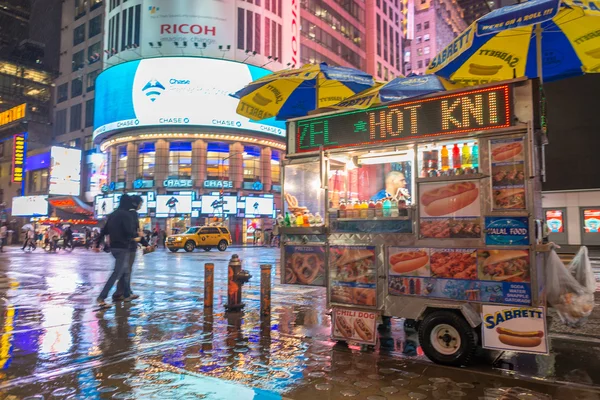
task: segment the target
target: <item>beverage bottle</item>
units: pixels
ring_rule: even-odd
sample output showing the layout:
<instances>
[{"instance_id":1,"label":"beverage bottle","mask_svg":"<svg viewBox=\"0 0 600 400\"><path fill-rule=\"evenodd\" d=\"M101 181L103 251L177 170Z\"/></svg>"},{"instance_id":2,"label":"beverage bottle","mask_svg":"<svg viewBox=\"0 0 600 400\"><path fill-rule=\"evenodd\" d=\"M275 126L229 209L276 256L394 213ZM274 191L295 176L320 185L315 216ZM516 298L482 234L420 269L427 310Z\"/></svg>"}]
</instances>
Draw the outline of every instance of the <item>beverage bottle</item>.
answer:
<instances>
[{"instance_id":1,"label":"beverage bottle","mask_svg":"<svg viewBox=\"0 0 600 400\"><path fill-rule=\"evenodd\" d=\"M309 227L310 225L310 218L308 212L309 211L305 211L302 217L303 223L302 225L305 227Z\"/></svg>"},{"instance_id":2,"label":"beverage bottle","mask_svg":"<svg viewBox=\"0 0 600 400\"><path fill-rule=\"evenodd\" d=\"M304 219L302 214L299 214L296 218L296 226L300 227L304 225Z\"/></svg>"},{"instance_id":3,"label":"beverage bottle","mask_svg":"<svg viewBox=\"0 0 600 400\"><path fill-rule=\"evenodd\" d=\"M391 215L391 204L390 200L386 198L383 202L383 217L390 217Z\"/></svg>"},{"instance_id":4,"label":"beverage bottle","mask_svg":"<svg viewBox=\"0 0 600 400\"><path fill-rule=\"evenodd\" d=\"M346 204L344 200L340 201L340 204L338 212L338 217L341 218L347 218L346 215Z\"/></svg>"},{"instance_id":5,"label":"beverage bottle","mask_svg":"<svg viewBox=\"0 0 600 400\"><path fill-rule=\"evenodd\" d=\"M289 212L286 212L284 220L284 223L286 227L290 227L291 226L291 222Z\"/></svg>"},{"instance_id":6,"label":"beverage bottle","mask_svg":"<svg viewBox=\"0 0 600 400\"><path fill-rule=\"evenodd\" d=\"M478 144L479 143L475 142L472 148L471 157L472 168L477 169L478 169Z\"/></svg>"},{"instance_id":7,"label":"beverage bottle","mask_svg":"<svg viewBox=\"0 0 600 400\"><path fill-rule=\"evenodd\" d=\"M360 218L365 219L369 218L368 217L368 203L365 201L363 201L360 206Z\"/></svg>"},{"instance_id":8,"label":"beverage bottle","mask_svg":"<svg viewBox=\"0 0 600 400\"><path fill-rule=\"evenodd\" d=\"M453 168L456 169L460 169L461 167L461 155L460 150L457 144L454 144L452 151L452 156Z\"/></svg>"},{"instance_id":9,"label":"beverage bottle","mask_svg":"<svg viewBox=\"0 0 600 400\"><path fill-rule=\"evenodd\" d=\"M358 219L359 217L360 219L360 204L358 200L356 200L353 206L353 211L352 218Z\"/></svg>"},{"instance_id":10,"label":"beverage bottle","mask_svg":"<svg viewBox=\"0 0 600 400\"><path fill-rule=\"evenodd\" d=\"M383 217L383 204L381 200L378 200L375 205L375 217L379 218L382 217Z\"/></svg>"},{"instance_id":11,"label":"beverage bottle","mask_svg":"<svg viewBox=\"0 0 600 400\"><path fill-rule=\"evenodd\" d=\"M471 168L471 153L469 147L467 143L464 143L463 147L462 148L462 155L461 159L462 163L462 168Z\"/></svg>"},{"instance_id":12,"label":"beverage bottle","mask_svg":"<svg viewBox=\"0 0 600 400\"><path fill-rule=\"evenodd\" d=\"M397 200L393 199L391 202L391 209L390 216L395 218L399 217L399 213L398 204Z\"/></svg>"},{"instance_id":13,"label":"beverage bottle","mask_svg":"<svg viewBox=\"0 0 600 400\"><path fill-rule=\"evenodd\" d=\"M442 171L446 171L449 170L449 152L446 146L447 145L443 145L441 152L441 165Z\"/></svg>"},{"instance_id":14,"label":"beverage bottle","mask_svg":"<svg viewBox=\"0 0 600 400\"><path fill-rule=\"evenodd\" d=\"M368 217L369 219L373 219L374 218L376 213L376 209L375 202L372 200L370 200L368 204Z\"/></svg>"}]
</instances>

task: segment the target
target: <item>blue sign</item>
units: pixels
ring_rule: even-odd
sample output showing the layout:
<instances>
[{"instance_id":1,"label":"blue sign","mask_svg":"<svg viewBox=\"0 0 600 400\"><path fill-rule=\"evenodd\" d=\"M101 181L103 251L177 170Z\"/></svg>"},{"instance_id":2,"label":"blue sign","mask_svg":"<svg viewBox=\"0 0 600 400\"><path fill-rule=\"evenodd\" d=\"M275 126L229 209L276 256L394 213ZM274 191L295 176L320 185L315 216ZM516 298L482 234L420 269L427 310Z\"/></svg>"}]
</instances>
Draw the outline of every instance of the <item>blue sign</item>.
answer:
<instances>
[{"instance_id":1,"label":"blue sign","mask_svg":"<svg viewBox=\"0 0 600 400\"><path fill-rule=\"evenodd\" d=\"M150 188L154 187L154 181L152 180L148 180L138 179L133 182L133 188L135 189L139 189Z\"/></svg>"},{"instance_id":2,"label":"blue sign","mask_svg":"<svg viewBox=\"0 0 600 400\"><path fill-rule=\"evenodd\" d=\"M513 246L524 246L529 245L529 221L528 217L506 217L485 217L485 239L486 245Z\"/></svg>"}]
</instances>

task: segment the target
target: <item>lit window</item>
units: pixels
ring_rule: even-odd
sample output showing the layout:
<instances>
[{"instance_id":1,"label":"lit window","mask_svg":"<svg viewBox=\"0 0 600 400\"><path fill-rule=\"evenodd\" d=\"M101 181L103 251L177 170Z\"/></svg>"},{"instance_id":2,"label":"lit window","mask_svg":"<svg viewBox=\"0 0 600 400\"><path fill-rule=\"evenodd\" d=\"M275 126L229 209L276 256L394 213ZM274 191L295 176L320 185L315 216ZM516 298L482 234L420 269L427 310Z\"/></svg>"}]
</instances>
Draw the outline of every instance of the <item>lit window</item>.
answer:
<instances>
[{"instance_id":1,"label":"lit window","mask_svg":"<svg viewBox=\"0 0 600 400\"><path fill-rule=\"evenodd\" d=\"M155 172L155 143L140 143L138 150L139 155L138 158L138 177L142 179L153 179Z\"/></svg>"},{"instance_id":2,"label":"lit window","mask_svg":"<svg viewBox=\"0 0 600 400\"><path fill-rule=\"evenodd\" d=\"M192 147L191 142L170 142L169 163L169 178L176 179L191 179L192 161Z\"/></svg>"},{"instance_id":3,"label":"lit window","mask_svg":"<svg viewBox=\"0 0 600 400\"><path fill-rule=\"evenodd\" d=\"M253 182L261 180L260 161L260 148L256 146L244 146L243 161L243 178L245 182Z\"/></svg>"},{"instance_id":4,"label":"lit window","mask_svg":"<svg viewBox=\"0 0 600 400\"><path fill-rule=\"evenodd\" d=\"M429 46L425 46L424 49L424 54L429 54L430 52L430 48Z\"/></svg>"},{"instance_id":5,"label":"lit window","mask_svg":"<svg viewBox=\"0 0 600 400\"><path fill-rule=\"evenodd\" d=\"M127 147L128 146L124 145L117 148L117 172L116 177L117 181L122 182L126 181L127 171Z\"/></svg>"},{"instance_id":6,"label":"lit window","mask_svg":"<svg viewBox=\"0 0 600 400\"><path fill-rule=\"evenodd\" d=\"M229 180L229 163L230 159L229 150L229 145L226 143L209 143L207 147L207 180Z\"/></svg>"}]
</instances>

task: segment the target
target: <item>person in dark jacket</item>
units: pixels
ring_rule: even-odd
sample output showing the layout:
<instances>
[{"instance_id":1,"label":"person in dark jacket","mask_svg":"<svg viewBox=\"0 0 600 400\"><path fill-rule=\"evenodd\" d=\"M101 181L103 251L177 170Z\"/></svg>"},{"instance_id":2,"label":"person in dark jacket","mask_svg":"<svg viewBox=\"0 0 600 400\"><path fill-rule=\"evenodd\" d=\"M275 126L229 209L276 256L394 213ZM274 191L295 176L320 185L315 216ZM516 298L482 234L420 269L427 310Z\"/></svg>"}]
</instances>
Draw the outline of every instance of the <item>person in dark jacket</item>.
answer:
<instances>
[{"instance_id":1,"label":"person in dark jacket","mask_svg":"<svg viewBox=\"0 0 600 400\"><path fill-rule=\"evenodd\" d=\"M136 245L135 239L138 235L136 227L136 221L129 209L132 207L131 198L126 195L122 195L119 206L109 217L101 233L101 236L109 235L110 241L111 253L115 259L114 271L110 276L97 299L97 304L101 307L109 307L105 301L115 282L123 280L124 283L128 281L128 273L129 259L131 256L130 248ZM126 285L123 295L127 300L131 293Z\"/></svg>"}]
</instances>

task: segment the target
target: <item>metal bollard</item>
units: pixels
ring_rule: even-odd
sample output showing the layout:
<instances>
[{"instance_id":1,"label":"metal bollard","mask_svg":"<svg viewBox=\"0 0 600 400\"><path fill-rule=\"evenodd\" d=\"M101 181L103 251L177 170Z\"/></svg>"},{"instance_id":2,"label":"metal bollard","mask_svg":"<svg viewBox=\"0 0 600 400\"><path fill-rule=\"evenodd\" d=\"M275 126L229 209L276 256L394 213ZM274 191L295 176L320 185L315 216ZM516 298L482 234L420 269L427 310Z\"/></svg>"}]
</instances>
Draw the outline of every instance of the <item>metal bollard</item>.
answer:
<instances>
[{"instance_id":1,"label":"metal bollard","mask_svg":"<svg viewBox=\"0 0 600 400\"><path fill-rule=\"evenodd\" d=\"M270 315L271 311L271 275L272 265L268 264L263 264L260 266L261 270L260 297L260 307L261 315Z\"/></svg>"},{"instance_id":2,"label":"metal bollard","mask_svg":"<svg viewBox=\"0 0 600 400\"><path fill-rule=\"evenodd\" d=\"M213 308L214 288L214 263L205 263L204 294L204 308Z\"/></svg>"},{"instance_id":3,"label":"metal bollard","mask_svg":"<svg viewBox=\"0 0 600 400\"><path fill-rule=\"evenodd\" d=\"M242 264L238 254L233 254L230 260L228 268L228 302L225 306L227 311L236 311L240 310L246 305L242 303L242 285L249 281L251 275L245 270L241 269Z\"/></svg>"}]
</instances>

